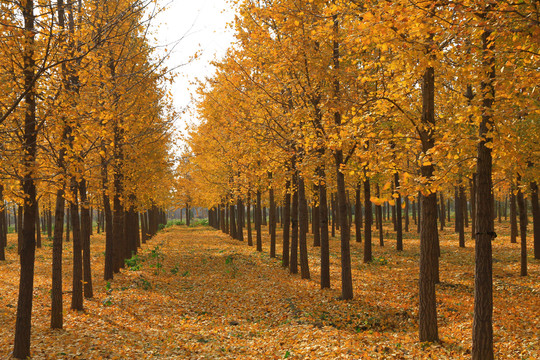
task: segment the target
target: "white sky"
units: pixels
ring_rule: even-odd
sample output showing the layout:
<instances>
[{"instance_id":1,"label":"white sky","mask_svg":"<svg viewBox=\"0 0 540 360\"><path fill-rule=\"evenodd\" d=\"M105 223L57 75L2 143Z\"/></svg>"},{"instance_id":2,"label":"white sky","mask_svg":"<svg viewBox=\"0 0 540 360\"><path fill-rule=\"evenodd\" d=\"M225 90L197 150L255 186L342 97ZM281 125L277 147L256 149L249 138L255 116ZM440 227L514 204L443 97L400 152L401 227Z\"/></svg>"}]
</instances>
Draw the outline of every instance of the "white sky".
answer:
<instances>
[{"instance_id":1,"label":"white sky","mask_svg":"<svg viewBox=\"0 0 540 360\"><path fill-rule=\"evenodd\" d=\"M234 12L227 0L171 0L167 10L156 19L160 25L157 36L159 44L165 44L172 43L182 38L180 42L174 49L166 65L170 68L187 63L177 70L178 75L175 82L171 87L174 97L174 102L177 110L188 107L191 102L191 97L195 90L195 86L189 84L197 78L204 79L205 76L210 76L214 71L210 63L213 59L223 57L233 38L233 33L226 25L234 19ZM196 115L188 111L176 122L176 126L182 131L186 123L195 120ZM201 53L198 58L188 63L189 59L197 52Z\"/></svg>"}]
</instances>

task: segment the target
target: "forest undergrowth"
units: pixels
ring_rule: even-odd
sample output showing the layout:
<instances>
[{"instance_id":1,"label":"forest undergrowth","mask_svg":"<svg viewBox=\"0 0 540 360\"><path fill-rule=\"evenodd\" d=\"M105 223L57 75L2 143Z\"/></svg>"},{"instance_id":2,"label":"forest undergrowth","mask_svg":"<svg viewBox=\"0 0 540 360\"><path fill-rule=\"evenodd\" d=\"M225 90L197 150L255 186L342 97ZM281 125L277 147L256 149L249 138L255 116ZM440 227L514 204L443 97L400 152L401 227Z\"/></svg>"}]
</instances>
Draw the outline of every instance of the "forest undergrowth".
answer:
<instances>
[{"instance_id":1,"label":"forest undergrowth","mask_svg":"<svg viewBox=\"0 0 540 360\"><path fill-rule=\"evenodd\" d=\"M332 290L320 290L318 248L308 247L312 281L302 280L281 267L280 259L269 259L267 229L262 233L265 246L263 253L208 227L173 226L158 232L111 282L101 281L104 261L104 235L94 235L92 239L94 299L85 299L85 312L69 310L71 282L71 263L67 255L64 260L64 301L65 323L63 330L50 330L51 242L46 240L36 256L32 341L32 359L409 359L469 359L471 349L474 279L474 243L469 241L465 249L458 248L458 237L448 230L441 234L440 284L436 286L440 343L418 343L418 242L416 233L405 233L404 252L397 253L390 232L384 248L374 239L374 261L370 264L362 264L362 244L352 243L354 300L340 301L339 239L331 238L331 270ZM501 359L540 359L540 288L539 284L540 264L529 255L529 277L519 277L519 244L511 244L501 227L496 233L503 233L493 242L494 282L494 323L495 357ZM19 271L16 246L7 247L7 261L0 264L0 353L6 359L12 350ZM71 242L63 245L66 253L71 252ZM16 244L15 235L10 235L9 244Z\"/></svg>"}]
</instances>

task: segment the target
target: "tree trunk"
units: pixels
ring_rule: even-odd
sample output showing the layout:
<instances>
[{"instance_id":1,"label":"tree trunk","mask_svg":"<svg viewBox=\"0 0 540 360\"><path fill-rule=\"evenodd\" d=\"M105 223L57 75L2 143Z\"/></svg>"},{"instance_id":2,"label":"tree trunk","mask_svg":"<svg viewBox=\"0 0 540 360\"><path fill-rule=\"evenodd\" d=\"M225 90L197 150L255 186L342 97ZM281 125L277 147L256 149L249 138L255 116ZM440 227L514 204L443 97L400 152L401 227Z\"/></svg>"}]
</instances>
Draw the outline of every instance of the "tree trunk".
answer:
<instances>
[{"instance_id":1,"label":"tree trunk","mask_svg":"<svg viewBox=\"0 0 540 360\"><path fill-rule=\"evenodd\" d=\"M71 180L71 191L72 199L70 203L71 221L73 229L73 271L72 292L71 309L76 310L83 310L83 270L82 247L81 230L79 216L79 209L77 191L78 187L76 179L73 177Z\"/></svg>"},{"instance_id":2,"label":"tree trunk","mask_svg":"<svg viewBox=\"0 0 540 360\"><path fill-rule=\"evenodd\" d=\"M394 174L395 182L395 190L398 196L395 200L396 204L395 206L396 212L396 232L397 242L396 247L397 251L403 251L403 234L402 227L401 196L399 192L400 183L399 180L399 176L397 172Z\"/></svg>"},{"instance_id":3,"label":"tree trunk","mask_svg":"<svg viewBox=\"0 0 540 360\"><path fill-rule=\"evenodd\" d=\"M248 191L247 200L247 236L248 246L253 246L252 230L251 221L251 193L252 192Z\"/></svg>"},{"instance_id":4,"label":"tree trunk","mask_svg":"<svg viewBox=\"0 0 540 360\"><path fill-rule=\"evenodd\" d=\"M459 207L460 208L456 207L456 220L459 218L458 228L459 238L459 247L464 248L465 246L465 229L464 225L465 214L466 208L463 202L465 201L465 196L464 187L460 184L458 190L459 188L459 202L458 200ZM457 215L459 212L459 217Z\"/></svg>"},{"instance_id":5,"label":"tree trunk","mask_svg":"<svg viewBox=\"0 0 540 360\"><path fill-rule=\"evenodd\" d=\"M404 231L407 232L409 232L409 221L410 223L409 216L410 202L408 196L405 196L405 227Z\"/></svg>"},{"instance_id":6,"label":"tree trunk","mask_svg":"<svg viewBox=\"0 0 540 360\"><path fill-rule=\"evenodd\" d=\"M56 199L55 220L52 255L52 278L51 301L51 328L56 329L63 329L63 312L62 289L62 247L65 203L64 196L64 187L57 190ZM60 155L61 161L63 164L63 154Z\"/></svg>"},{"instance_id":7,"label":"tree trunk","mask_svg":"<svg viewBox=\"0 0 540 360\"><path fill-rule=\"evenodd\" d=\"M334 193L331 193L331 236L334 237L335 237L336 227L336 206L335 202Z\"/></svg>"},{"instance_id":8,"label":"tree trunk","mask_svg":"<svg viewBox=\"0 0 540 360\"><path fill-rule=\"evenodd\" d=\"M62 329L64 325L64 317L62 295L62 238L64 231L64 210L65 206L64 193L64 186L56 191L56 207L54 215L54 233L53 242L52 265L52 277L51 300L51 329ZM61 151L59 158L59 162L63 168L64 151Z\"/></svg>"},{"instance_id":9,"label":"tree trunk","mask_svg":"<svg viewBox=\"0 0 540 360\"><path fill-rule=\"evenodd\" d=\"M463 185L461 185L460 188L461 197L462 211L462 221L464 221L464 227L466 228L470 227L469 226L468 207L467 196L465 189Z\"/></svg>"},{"instance_id":10,"label":"tree trunk","mask_svg":"<svg viewBox=\"0 0 540 360\"><path fill-rule=\"evenodd\" d=\"M531 199L533 222L533 241L534 259L540 259L540 211L538 199L538 184L534 181L530 183L531 193ZM506 210L505 215L506 217Z\"/></svg>"},{"instance_id":11,"label":"tree trunk","mask_svg":"<svg viewBox=\"0 0 540 360\"><path fill-rule=\"evenodd\" d=\"M52 237L52 213L50 209L49 209L46 214L47 220L47 235L50 240Z\"/></svg>"},{"instance_id":12,"label":"tree trunk","mask_svg":"<svg viewBox=\"0 0 540 360\"><path fill-rule=\"evenodd\" d=\"M4 220L5 218L5 206L3 193L4 189L3 185L0 184L0 261L4 261L5 259L5 248L7 245L6 237L5 234L7 233L6 224Z\"/></svg>"},{"instance_id":13,"label":"tree trunk","mask_svg":"<svg viewBox=\"0 0 540 360\"><path fill-rule=\"evenodd\" d=\"M497 208L498 222L499 224L502 223L502 216L501 205L501 201L499 200L497 200Z\"/></svg>"},{"instance_id":14,"label":"tree trunk","mask_svg":"<svg viewBox=\"0 0 540 360\"><path fill-rule=\"evenodd\" d=\"M230 230L229 227L230 221L229 206L224 204L225 218L225 232L226 234L230 234ZM187 220L188 218L187 205L186 208L186 221L187 221L186 225L189 226L189 220Z\"/></svg>"},{"instance_id":15,"label":"tree trunk","mask_svg":"<svg viewBox=\"0 0 540 360\"><path fill-rule=\"evenodd\" d=\"M379 221L377 225L379 234L379 240L380 246L384 246L383 220L382 222L383 216L383 207L380 205L376 205L375 210L377 214ZM381 197L379 184L376 185L377 197ZM370 260L368 261L371 261L371 247L369 251L369 256ZM366 262L366 260L363 261ZM364 257L366 256L365 254Z\"/></svg>"},{"instance_id":16,"label":"tree trunk","mask_svg":"<svg viewBox=\"0 0 540 360\"><path fill-rule=\"evenodd\" d=\"M304 180L300 175L298 178L298 206L300 230L299 233L299 240L301 279L310 279L310 275L308 259L307 245L307 241L306 237L308 230L308 213L307 202L305 192L305 187Z\"/></svg>"},{"instance_id":17,"label":"tree trunk","mask_svg":"<svg viewBox=\"0 0 540 360\"><path fill-rule=\"evenodd\" d=\"M222 232L225 233L226 233L226 220L225 208L224 204L221 204L220 209L220 227Z\"/></svg>"},{"instance_id":18,"label":"tree trunk","mask_svg":"<svg viewBox=\"0 0 540 360\"><path fill-rule=\"evenodd\" d=\"M234 202L229 205L229 214L230 220L229 235L234 239L238 239L237 234L236 213Z\"/></svg>"},{"instance_id":19,"label":"tree trunk","mask_svg":"<svg viewBox=\"0 0 540 360\"><path fill-rule=\"evenodd\" d=\"M257 251L262 252L262 235L261 231L262 219L261 198L261 191L257 190L256 198L257 204L255 211L256 211L255 217L256 219L256 249Z\"/></svg>"},{"instance_id":20,"label":"tree trunk","mask_svg":"<svg viewBox=\"0 0 540 360\"><path fill-rule=\"evenodd\" d=\"M440 202L439 200L440 208L440 214L439 218L440 224L440 231L443 231L445 226L445 213L446 215L445 207L444 196L442 190L439 195Z\"/></svg>"},{"instance_id":21,"label":"tree trunk","mask_svg":"<svg viewBox=\"0 0 540 360\"><path fill-rule=\"evenodd\" d=\"M24 65L23 71L24 81L24 86L28 91L24 98L25 102L24 121L24 130L22 142L23 158L22 162L24 176L22 182L24 198L24 218L20 251L20 277L13 356L17 358L26 359L30 356L31 318L33 294L35 250L35 239L36 187L34 179L36 166L37 140L36 107L34 75L36 66L34 58L35 36L34 19L34 0L27 0L20 4L24 21L23 61Z\"/></svg>"},{"instance_id":22,"label":"tree trunk","mask_svg":"<svg viewBox=\"0 0 540 360\"><path fill-rule=\"evenodd\" d=\"M337 196L338 212L338 217L340 221L341 254L341 262L342 300L353 299L353 291L351 265L350 244L350 228L348 223L346 198L345 179L344 175L341 171L341 167L344 162L342 150L336 150L334 155L336 163Z\"/></svg>"},{"instance_id":23,"label":"tree trunk","mask_svg":"<svg viewBox=\"0 0 540 360\"><path fill-rule=\"evenodd\" d=\"M471 227L472 239L475 239L476 235L476 173L473 173L472 176L470 183L471 213Z\"/></svg>"},{"instance_id":24,"label":"tree trunk","mask_svg":"<svg viewBox=\"0 0 540 360\"><path fill-rule=\"evenodd\" d=\"M520 248L521 252L520 257L520 276L527 276L527 245L526 241L528 220L527 215L527 208L523 193L522 192L520 187L517 196L517 201L519 212L520 227L519 225L520 233ZM517 179L520 180L520 178Z\"/></svg>"},{"instance_id":25,"label":"tree trunk","mask_svg":"<svg viewBox=\"0 0 540 360\"><path fill-rule=\"evenodd\" d=\"M355 196L355 216L354 218L355 222L355 226L356 242L359 243L362 241L362 230L360 214L361 212L361 182L356 183Z\"/></svg>"},{"instance_id":26,"label":"tree trunk","mask_svg":"<svg viewBox=\"0 0 540 360\"><path fill-rule=\"evenodd\" d=\"M293 191L292 195L291 214L291 244L290 255L289 272L292 274L298 274L298 239L299 235L298 222L298 205L299 201L298 196L298 172L299 171L295 170L292 179L292 187ZM292 168L295 169L294 165Z\"/></svg>"},{"instance_id":27,"label":"tree trunk","mask_svg":"<svg viewBox=\"0 0 540 360\"><path fill-rule=\"evenodd\" d=\"M517 243L517 234L518 230L517 221L517 210L516 197L513 191L514 190L511 190L510 195L510 237L511 243Z\"/></svg>"},{"instance_id":28,"label":"tree trunk","mask_svg":"<svg viewBox=\"0 0 540 360\"><path fill-rule=\"evenodd\" d=\"M70 242L71 226L71 218L69 205L66 210L66 242Z\"/></svg>"},{"instance_id":29,"label":"tree trunk","mask_svg":"<svg viewBox=\"0 0 540 360\"><path fill-rule=\"evenodd\" d=\"M364 182L364 207L365 211L364 218L365 222L364 227L364 254L363 259L364 263L371 262L372 258L372 228L373 216L371 198L370 180L366 175Z\"/></svg>"},{"instance_id":30,"label":"tree trunk","mask_svg":"<svg viewBox=\"0 0 540 360\"><path fill-rule=\"evenodd\" d=\"M81 201L81 235L83 255L83 267L84 289L84 297L89 298L93 298L93 293L91 269L90 237L91 220L89 210L89 205L87 197L86 180L83 178L79 183L79 190Z\"/></svg>"},{"instance_id":31,"label":"tree trunk","mask_svg":"<svg viewBox=\"0 0 540 360\"><path fill-rule=\"evenodd\" d=\"M237 237L239 241L244 241L243 228L243 212L244 206L242 200L240 196L238 196L237 201L237 215L238 213L237 220L238 218L237 225Z\"/></svg>"},{"instance_id":32,"label":"tree trunk","mask_svg":"<svg viewBox=\"0 0 540 360\"><path fill-rule=\"evenodd\" d=\"M438 334L435 287L436 279L436 268L438 260L436 245L438 235L437 220L437 200L435 191L421 197L421 215L418 222L421 226L420 237L420 265L419 288L419 338L421 342L429 341L433 342L438 341ZM434 145L435 110L434 106L435 92L435 79L433 67L428 67L423 75L422 94L423 101L422 112L422 128L418 129L422 144L422 152L427 156ZM421 165L421 176L429 182L433 181L434 165L429 162Z\"/></svg>"},{"instance_id":33,"label":"tree trunk","mask_svg":"<svg viewBox=\"0 0 540 360\"><path fill-rule=\"evenodd\" d=\"M23 210L23 206L18 205L17 210L18 215L17 218L17 229L18 227L17 234L18 244L17 251L20 256L21 247L22 248L23 246L23 240L24 242L23 233L23 223L24 219Z\"/></svg>"},{"instance_id":34,"label":"tree trunk","mask_svg":"<svg viewBox=\"0 0 540 360\"><path fill-rule=\"evenodd\" d=\"M454 190L455 190L454 197L454 208L455 222L454 220L455 233L459 233L461 217L461 211L462 207L460 201L459 191L459 187L455 185Z\"/></svg>"},{"instance_id":35,"label":"tree trunk","mask_svg":"<svg viewBox=\"0 0 540 360\"><path fill-rule=\"evenodd\" d=\"M320 211L320 231L321 247L320 251L321 261L321 289L330 288L330 272L329 249L329 240L328 217L328 206L326 184L326 178L325 169L322 165L318 167L318 174L319 178L318 183Z\"/></svg>"},{"instance_id":36,"label":"tree trunk","mask_svg":"<svg viewBox=\"0 0 540 360\"><path fill-rule=\"evenodd\" d=\"M101 161L102 195L105 226L105 257L104 280L109 280L113 279L114 269L114 258L115 246L113 238L113 215L111 210L110 201L108 194L108 176L107 161L103 157ZM145 229L146 233L144 237L145 241L148 237L149 231L147 222Z\"/></svg>"},{"instance_id":37,"label":"tree trunk","mask_svg":"<svg viewBox=\"0 0 540 360\"><path fill-rule=\"evenodd\" d=\"M417 219L418 217L417 226L417 231L420 235L421 231L421 229L422 223L421 225L422 217L422 208L421 208L423 204L422 200L422 196L420 192L419 191L417 198Z\"/></svg>"},{"instance_id":38,"label":"tree trunk","mask_svg":"<svg viewBox=\"0 0 540 360\"><path fill-rule=\"evenodd\" d=\"M316 247L320 247L321 245L320 215L320 196L314 195L312 210L312 231L314 239L313 246ZM313 193L316 194L318 193L319 189L317 184L313 184Z\"/></svg>"},{"instance_id":39,"label":"tree trunk","mask_svg":"<svg viewBox=\"0 0 540 360\"><path fill-rule=\"evenodd\" d=\"M274 196L274 191L273 184L270 184L269 193L269 221L270 243L270 257L275 259L276 255L276 208ZM272 174L270 173L268 174L270 182L272 182Z\"/></svg>"},{"instance_id":40,"label":"tree trunk","mask_svg":"<svg viewBox=\"0 0 540 360\"><path fill-rule=\"evenodd\" d=\"M416 205L416 201L413 200L412 205L412 215L414 224L417 225L417 216Z\"/></svg>"},{"instance_id":41,"label":"tree trunk","mask_svg":"<svg viewBox=\"0 0 540 360\"><path fill-rule=\"evenodd\" d=\"M483 50L482 64L484 69L488 69L488 78L483 80L481 84L482 104L482 117L479 129L479 137L477 163L478 184L477 189L477 235L475 243L475 287L472 356L473 360L490 360L494 359L493 344L493 327L492 323L493 303L492 276L492 241L496 234L494 233L492 187L492 159L491 148L485 145L493 141L488 132L494 127L491 110L495 95L493 83L495 78L495 59L492 51L494 43L491 39L492 34L491 30L485 30L482 34Z\"/></svg>"},{"instance_id":42,"label":"tree trunk","mask_svg":"<svg viewBox=\"0 0 540 360\"><path fill-rule=\"evenodd\" d=\"M283 219L283 230L282 263L282 267L287 268L289 267L290 236L291 206L291 182L288 178L286 181L285 188L284 204L282 217Z\"/></svg>"}]
</instances>

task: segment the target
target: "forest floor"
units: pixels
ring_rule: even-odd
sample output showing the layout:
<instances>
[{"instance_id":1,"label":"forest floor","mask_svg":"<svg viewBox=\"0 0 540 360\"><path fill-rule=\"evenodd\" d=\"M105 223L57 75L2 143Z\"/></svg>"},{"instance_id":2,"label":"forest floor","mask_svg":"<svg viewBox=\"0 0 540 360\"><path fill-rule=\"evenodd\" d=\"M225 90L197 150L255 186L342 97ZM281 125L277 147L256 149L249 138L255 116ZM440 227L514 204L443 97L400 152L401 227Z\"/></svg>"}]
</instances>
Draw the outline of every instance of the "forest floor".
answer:
<instances>
[{"instance_id":1,"label":"forest floor","mask_svg":"<svg viewBox=\"0 0 540 360\"><path fill-rule=\"evenodd\" d=\"M49 330L50 313L51 243L47 239L37 252L33 315L32 346L33 359L402 359L470 359L474 285L474 243L469 240L465 249L457 248L457 235L445 230L441 237L441 283L436 286L440 343L418 343L418 234L405 233L404 251L397 253L391 232L384 247L379 247L376 235L374 241L374 261L370 264L362 264L362 244L351 243L355 299L348 301L340 301L339 240L331 239L331 270L332 290L319 290L320 275L318 249L309 245L312 280L303 280L283 269L279 259L270 259L268 253L268 230L264 232L264 250L261 254L248 246L208 227L173 226L160 232L142 247L137 258L110 282L103 281L104 235L94 235L92 241L94 299L85 299L85 312L69 310L71 282L71 243L64 245L64 330ZM529 277L519 277L519 245L509 243L508 237L499 236L494 243L494 321L495 357L501 359L540 359L540 262L533 259L529 250ZM10 235L6 262L0 263L0 357L9 359L12 349L19 270L14 235Z\"/></svg>"}]
</instances>

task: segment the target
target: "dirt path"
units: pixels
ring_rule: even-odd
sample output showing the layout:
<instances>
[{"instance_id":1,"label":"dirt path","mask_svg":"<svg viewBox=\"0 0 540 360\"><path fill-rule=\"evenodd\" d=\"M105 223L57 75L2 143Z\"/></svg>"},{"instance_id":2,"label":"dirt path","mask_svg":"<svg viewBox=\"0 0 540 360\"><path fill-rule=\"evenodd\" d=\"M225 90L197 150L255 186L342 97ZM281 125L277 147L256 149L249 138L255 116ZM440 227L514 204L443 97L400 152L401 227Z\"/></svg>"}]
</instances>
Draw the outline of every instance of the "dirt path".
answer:
<instances>
[{"instance_id":1,"label":"dirt path","mask_svg":"<svg viewBox=\"0 0 540 360\"><path fill-rule=\"evenodd\" d=\"M281 268L279 259L270 259L267 252L258 253L246 245L208 228L172 227L161 232L140 250L138 261L134 261L108 284L100 279L103 263L103 236L95 236L93 242L95 299L85 300L85 313L69 310L70 294L65 295L65 330L53 331L49 329L50 248L38 249L32 352L34 359L306 359L369 359L469 358L472 303L471 248L458 253L453 244L443 243L442 283L438 290L441 344L418 344L417 339L416 307L417 289L417 251L412 240L406 240L405 252L398 254L389 246L376 250L377 256L372 265L360 264L360 246L353 244L353 272L355 284L355 299L347 302L339 301L338 241L332 243L332 290L319 290L317 250L310 247L310 262L313 280L305 281ZM534 358L538 352L538 283L531 277L525 279L514 276L508 271L516 265L495 253L497 267L495 277L497 322L496 327L497 354L499 358ZM11 350L15 317L17 268L16 254L11 248L7 263L0 264L1 277L0 282L0 354L8 354ZM67 292L71 287L70 263L65 261L65 288ZM531 276L538 276L538 264L531 264ZM504 254L514 256L506 247Z\"/></svg>"}]
</instances>

